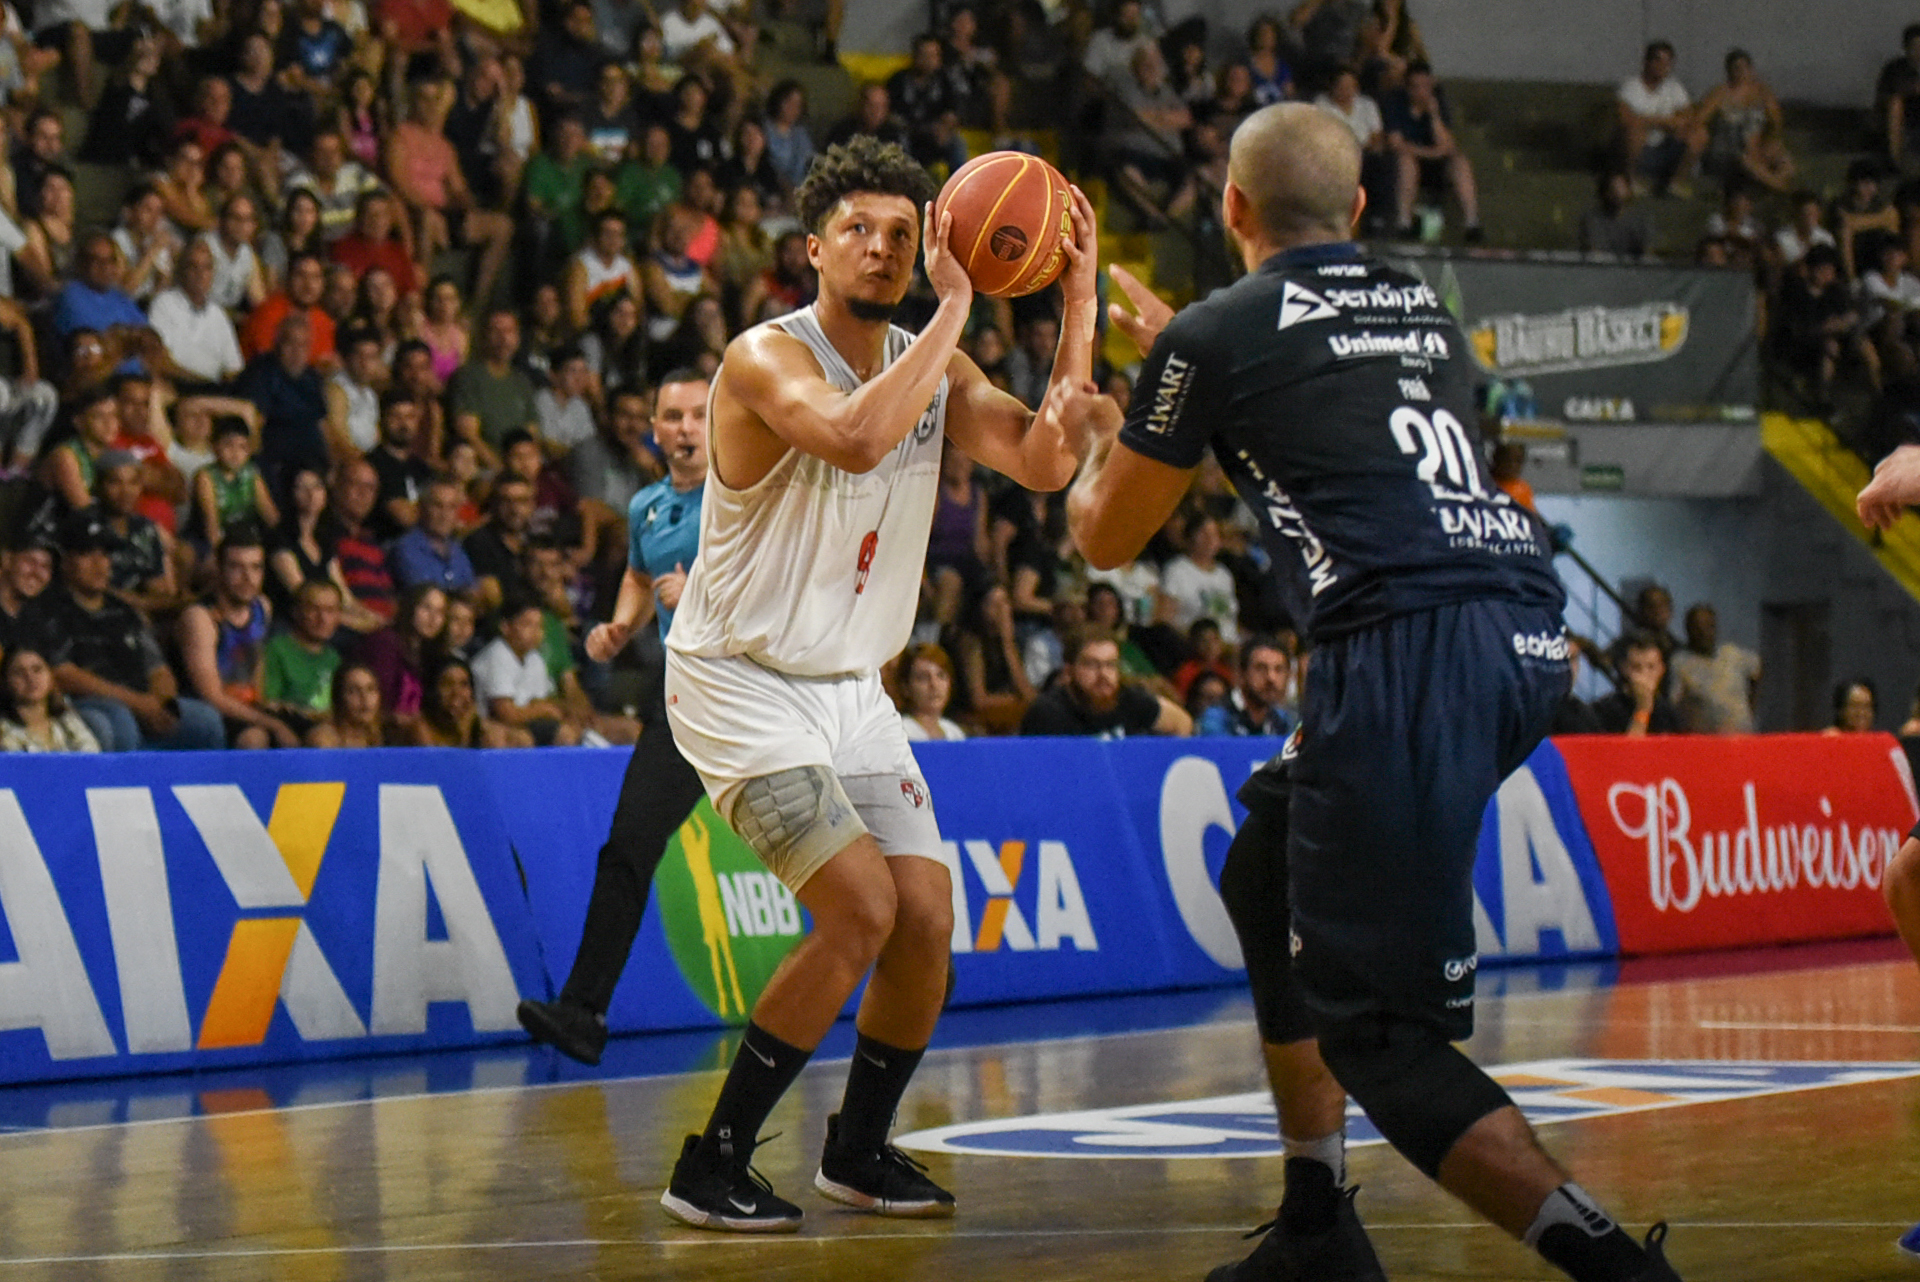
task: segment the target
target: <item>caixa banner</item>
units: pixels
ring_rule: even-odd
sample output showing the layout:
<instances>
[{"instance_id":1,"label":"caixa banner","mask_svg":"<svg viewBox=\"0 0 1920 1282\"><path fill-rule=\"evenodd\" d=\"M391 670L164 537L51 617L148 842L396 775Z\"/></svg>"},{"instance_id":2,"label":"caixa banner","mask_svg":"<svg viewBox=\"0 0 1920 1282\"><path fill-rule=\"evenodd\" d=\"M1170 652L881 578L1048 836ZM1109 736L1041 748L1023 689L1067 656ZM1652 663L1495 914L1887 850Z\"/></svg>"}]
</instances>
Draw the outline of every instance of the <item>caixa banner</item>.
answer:
<instances>
[{"instance_id":1,"label":"caixa banner","mask_svg":"<svg viewBox=\"0 0 1920 1282\"><path fill-rule=\"evenodd\" d=\"M1612 898L1621 951L1632 955L1887 934L1891 925L1881 888L1888 862L1919 815L1905 754L1889 735L1859 734L1624 739L1585 736L1557 741Z\"/></svg>"},{"instance_id":2,"label":"caixa banner","mask_svg":"<svg viewBox=\"0 0 1920 1282\"><path fill-rule=\"evenodd\" d=\"M451 751L7 757L0 772L0 1078L10 1081L248 1063L481 1041L512 1033L518 993L543 984L531 921L490 791Z\"/></svg>"},{"instance_id":3,"label":"caixa banner","mask_svg":"<svg viewBox=\"0 0 1920 1282\"><path fill-rule=\"evenodd\" d=\"M517 1038L516 1001L555 994L567 979L627 755L617 750L432 750L0 757L0 1082L136 1073L482 1043ZM1480 957L1521 961L1886 933L1878 885L1915 808L1898 748L1884 735L1699 741L1565 740L1543 745L1489 803L1473 881ZM969 1005L1241 983L1243 958L1216 888L1227 848L1244 816L1234 792L1279 745L1273 740L1032 740L919 745L953 888L955 1003ZM741 1024L775 969L808 927L801 907L703 801L672 838L607 1022L621 1033Z\"/></svg>"}]
</instances>

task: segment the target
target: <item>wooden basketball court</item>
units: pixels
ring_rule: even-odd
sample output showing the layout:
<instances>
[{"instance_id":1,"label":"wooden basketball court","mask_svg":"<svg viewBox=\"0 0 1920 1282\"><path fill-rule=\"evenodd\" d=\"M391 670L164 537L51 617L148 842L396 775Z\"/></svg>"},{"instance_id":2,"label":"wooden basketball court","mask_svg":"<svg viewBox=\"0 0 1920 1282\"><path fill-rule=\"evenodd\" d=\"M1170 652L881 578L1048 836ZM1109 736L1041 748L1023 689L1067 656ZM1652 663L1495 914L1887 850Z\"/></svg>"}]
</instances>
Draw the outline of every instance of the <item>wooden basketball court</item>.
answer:
<instances>
[{"instance_id":1,"label":"wooden basketball court","mask_svg":"<svg viewBox=\"0 0 1920 1282\"><path fill-rule=\"evenodd\" d=\"M826 1114L837 1107L845 1063L818 1060L774 1117L757 1166L808 1211L799 1236L752 1240L679 1228L656 1205L680 1136L701 1122L732 1046L727 1038L682 1037L616 1042L603 1073L585 1072L534 1049L322 1066L296 1072L86 1084L0 1100L0 1276L60 1279L833 1279L973 1279L1044 1282L1192 1279L1249 1248L1238 1235L1270 1215L1281 1167L1277 1157L1170 1156L1170 1150L1256 1144L1259 1127L1215 1114L1140 1119L1142 1110L1259 1092L1252 1020L1238 993L953 1014L903 1106L900 1132L999 1120L1003 1130L960 1142L1019 1148L1050 1127L1066 1157L921 1153L962 1208L953 1222L882 1221L839 1211L809 1189ZM1596 1114L1544 1125L1542 1134L1588 1187L1638 1231L1656 1217L1673 1222L1668 1252L1689 1282L1872 1282L1920 1279L1920 1263L1897 1252L1893 1239L1920 1217L1920 1126L1920 976L1893 945L1874 944L1691 961L1614 978L1598 967L1486 972L1474 1055L1485 1065L1531 1065L1507 1077L1560 1109ZM1388 1148L1372 1144L1350 1154L1362 1210L1392 1279L1536 1280L1558 1275L1429 1186ZM844 1026L822 1055L846 1054Z\"/></svg>"}]
</instances>

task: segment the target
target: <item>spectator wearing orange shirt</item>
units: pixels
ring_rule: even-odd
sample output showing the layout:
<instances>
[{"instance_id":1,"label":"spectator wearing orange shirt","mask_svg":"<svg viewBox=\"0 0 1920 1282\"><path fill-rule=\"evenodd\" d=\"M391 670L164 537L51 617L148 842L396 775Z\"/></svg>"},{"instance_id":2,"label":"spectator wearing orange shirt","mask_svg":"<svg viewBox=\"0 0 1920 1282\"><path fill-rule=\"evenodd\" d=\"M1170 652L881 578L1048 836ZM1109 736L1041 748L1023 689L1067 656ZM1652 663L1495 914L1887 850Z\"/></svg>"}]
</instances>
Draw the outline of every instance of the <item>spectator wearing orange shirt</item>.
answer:
<instances>
[{"instance_id":1,"label":"spectator wearing orange shirt","mask_svg":"<svg viewBox=\"0 0 1920 1282\"><path fill-rule=\"evenodd\" d=\"M1521 475L1526 459L1526 451L1523 443L1516 441L1506 441L1495 447L1491 463L1491 476L1497 486L1515 502L1529 510L1537 512L1533 488Z\"/></svg>"},{"instance_id":2,"label":"spectator wearing orange shirt","mask_svg":"<svg viewBox=\"0 0 1920 1282\"><path fill-rule=\"evenodd\" d=\"M301 253L290 261L285 288L270 295L250 314L241 333L242 352L249 360L273 349L281 322L296 311L306 316L311 328L309 362L317 366L338 364L335 349L335 322L319 306L326 282L325 268L320 258L313 253Z\"/></svg>"}]
</instances>

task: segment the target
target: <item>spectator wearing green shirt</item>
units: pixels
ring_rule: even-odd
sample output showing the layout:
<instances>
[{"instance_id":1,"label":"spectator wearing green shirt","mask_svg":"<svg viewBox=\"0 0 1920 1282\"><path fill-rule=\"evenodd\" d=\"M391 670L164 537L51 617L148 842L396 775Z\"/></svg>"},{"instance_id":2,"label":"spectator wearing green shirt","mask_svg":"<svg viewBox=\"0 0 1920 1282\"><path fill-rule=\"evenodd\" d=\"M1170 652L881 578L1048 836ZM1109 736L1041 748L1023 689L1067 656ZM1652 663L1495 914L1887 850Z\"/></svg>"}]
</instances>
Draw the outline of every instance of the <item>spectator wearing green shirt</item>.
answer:
<instances>
[{"instance_id":1,"label":"spectator wearing green shirt","mask_svg":"<svg viewBox=\"0 0 1920 1282\"><path fill-rule=\"evenodd\" d=\"M291 614L292 629L269 638L263 653L262 703L304 737L331 709L332 681L342 658L330 643L339 626L343 598L335 584L324 580L308 580L297 592Z\"/></svg>"},{"instance_id":2,"label":"spectator wearing green shirt","mask_svg":"<svg viewBox=\"0 0 1920 1282\"><path fill-rule=\"evenodd\" d=\"M567 229L577 224L586 176L596 162L583 121L577 113L561 113L552 132L553 146L531 158L525 169L524 192L536 263L543 269L556 268L563 258Z\"/></svg>"},{"instance_id":3,"label":"spectator wearing green shirt","mask_svg":"<svg viewBox=\"0 0 1920 1282\"><path fill-rule=\"evenodd\" d=\"M575 613L569 591L574 571L565 550L549 539L532 539L523 554L524 576L542 610L542 631L538 649L569 719L615 744L635 743L640 727L633 718L599 711L582 684L583 673L574 657Z\"/></svg>"},{"instance_id":4,"label":"spectator wearing green shirt","mask_svg":"<svg viewBox=\"0 0 1920 1282\"><path fill-rule=\"evenodd\" d=\"M644 135L639 162L623 164L615 174L621 207L638 235L644 236L661 213L680 198L683 182L681 174L670 162L672 140L670 133L664 124L655 124L648 127Z\"/></svg>"},{"instance_id":5,"label":"spectator wearing green shirt","mask_svg":"<svg viewBox=\"0 0 1920 1282\"><path fill-rule=\"evenodd\" d=\"M522 341L519 321L513 311L500 309L488 315L481 353L456 370L448 382L449 412L458 432L463 416L471 415L477 420L480 436L498 453L507 434L520 429L538 431L534 384L514 362Z\"/></svg>"}]
</instances>

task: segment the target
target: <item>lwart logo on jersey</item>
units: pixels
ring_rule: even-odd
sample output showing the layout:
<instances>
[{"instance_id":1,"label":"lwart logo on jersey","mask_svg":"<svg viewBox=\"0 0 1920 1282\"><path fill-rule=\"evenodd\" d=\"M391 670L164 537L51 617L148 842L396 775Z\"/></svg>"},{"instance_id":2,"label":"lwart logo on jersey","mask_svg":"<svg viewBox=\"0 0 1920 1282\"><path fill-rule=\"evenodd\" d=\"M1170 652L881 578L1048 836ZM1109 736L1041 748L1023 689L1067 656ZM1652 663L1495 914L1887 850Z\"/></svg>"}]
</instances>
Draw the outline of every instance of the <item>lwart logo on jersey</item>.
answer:
<instances>
[{"instance_id":1,"label":"lwart logo on jersey","mask_svg":"<svg viewBox=\"0 0 1920 1282\"><path fill-rule=\"evenodd\" d=\"M1260 1091L1202 1099L971 1122L912 1133L893 1140L900 1147L919 1151L990 1156L1163 1159L1281 1156L1272 1096ZM1606 1116L1920 1076L1920 1063L1645 1061L1562 1059L1519 1063L1489 1070L1535 1126ZM1385 1142L1357 1105L1348 1104L1348 1146Z\"/></svg>"},{"instance_id":2,"label":"lwart logo on jersey","mask_svg":"<svg viewBox=\"0 0 1920 1282\"><path fill-rule=\"evenodd\" d=\"M1194 367L1192 363L1176 355L1170 355L1154 392L1154 405L1146 425L1146 430L1157 435L1168 435L1177 423L1190 390Z\"/></svg>"}]
</instances>

